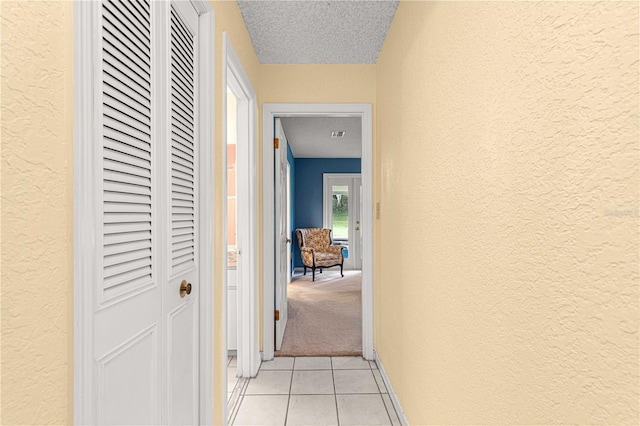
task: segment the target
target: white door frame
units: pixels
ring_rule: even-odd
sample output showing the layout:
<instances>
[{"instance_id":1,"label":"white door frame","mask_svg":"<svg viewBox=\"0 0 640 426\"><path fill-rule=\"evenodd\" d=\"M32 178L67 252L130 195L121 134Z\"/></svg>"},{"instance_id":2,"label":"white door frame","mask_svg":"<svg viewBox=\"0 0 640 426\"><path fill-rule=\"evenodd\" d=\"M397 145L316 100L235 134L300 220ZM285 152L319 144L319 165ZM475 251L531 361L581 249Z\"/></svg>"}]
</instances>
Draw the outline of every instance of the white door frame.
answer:
<instances>
[{"instance_id":1,"label":"white door frame","mask_svg":"<svg viewBox=\"0 0 640 426\"><path fill-rule=\"evenodd\" d=\"M101 266L94 263L95 241L90 230L95 230L98 223L92 209L101 193L93 187L98 171L92 159L96 158L96 145L92 143L98 133L101 121L96 113L94 93L99 82L95 73L95 64L101 59L98 38L101 33L98 29L101 3L76 1L74 5L74 222L74 368L74 385L73 398L74 424L88 424L93 416L93 381L96 376L92 355L93 309L96 295L92 284ZM199 181L200 202L199 211L199 282L210 284L200 286L199 314L200 318L199 347L199 423L213 424L213 265L211 261L214 255L213 243L214 163L214 122L209 119L200 119L198 131L200 136ZM215 15L210 3L205 0L191 0L199 16L199 75L204 76L199 83L199 109L202 117L214 117L214 80Z\"/></svg>"},{"instance_id":2,"label":"white door frame","mask_svg":"<svg viewBox=\"0 0 640 426\"><path fill-rule=\"evenodd\" d=\"M262 248L263 258L263 360L274 359L274 314L273 310L275 286L274 252L275 248L274 211L274 151L273 147L274 129L274 117L284 117L326 116L333 117L358 117L362 119L362 148L361 169L363 190L362 205L363 254L362 283L362 340L363 358L370 360L374 360L373 335L373 191L372 109L371 104L264 104L262 125L263 161L262 169L263 185L263 244Z\"/></svg>"},{"instance_id":3,"label":"white door frame","mask_svg":"<svg viewBox=\"0 0 640 426\"><path fill-rule=\"evenodd\" d=\"M293 258L292 248L294 243L294 238L291 232L291 200L293 195L291 192L291 182L292 178L291 173L291 166L287 160L286 167L287 197L286 225L287 231L288 232L289 246L287 249L287 283L291 282L293 266L292 258Z\"/></svg>"},{"instance_id":4,"label":"white door frame","mask_svg":"<svg viewBox=\"0 0 640 426\"><path fill-rule=\"evenodd\" d=\"M326 201L331 198L331 189L329 185L331 179L348 179L352 180L356 178L361 179L361 173L323 173L323 228L332 229L331 222L329 219L332 214L332 205ZM361 202L359 194L354 197L355 193L354 187L354 194L350 194L349 207L349 213L348 218L349 228L353 228L354 232L349 231L350 236L349 241L349 258L345 262L345 269L359 270L356 260L362 250L355 242L357 240L355 230L359 227L360 223L354 225L355 218L353 215L352 200L357 199ZM354 205L357 212L360 213L358 206ZM331 237L335 240L335 234Z\"/></svg>"},{"instance_id":5,"label":"white door frame","mask_svg":"<svg viewBox=\"0 0 640 426\"><path fill-rule=\"evenodd\" d=\"M236 173L236 204L238 231L238 246L237 333L238 338L237 355L237 374L241 377L255 377L260 366L259 340L257 267L258 253L257 222L257 147L257 96L239 58L236 53L226 32L223 35L223 141L226 148L227 128L227 87L231 84L239 106L248 109L248 133L238 131L237 161L248 160L246 165L248 173ZM222 363L225 378L224 385L226 389L227 332L227 273L223 277L223 327L224 355ZM227 216L224 212L223 229L223 263L227 258ZM227 181L225 168L222 172L225 195ZM226 168L227 160L226 149L223 149L223 164ZM241 233L240 223L249 224ZM223 197L224 208L226 213L226 197ZM242 138L246 141L241 144Z\"/></svg>"}]
</instances>

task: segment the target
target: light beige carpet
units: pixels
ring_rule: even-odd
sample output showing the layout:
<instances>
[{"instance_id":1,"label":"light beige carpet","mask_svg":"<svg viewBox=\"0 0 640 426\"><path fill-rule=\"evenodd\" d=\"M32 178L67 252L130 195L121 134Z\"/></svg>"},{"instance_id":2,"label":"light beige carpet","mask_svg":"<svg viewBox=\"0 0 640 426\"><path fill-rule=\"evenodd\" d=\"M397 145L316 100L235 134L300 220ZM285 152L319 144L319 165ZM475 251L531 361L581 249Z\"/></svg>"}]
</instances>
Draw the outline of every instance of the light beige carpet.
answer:
<instances>
[{"instance_id":1,"label":"light beige carpet","mask_svg":"<svg viewBox=\"0 0 640 426\"><path fill-rule=\"evenodd\" d=\"M344 278L340 277L339 270L335 269L324 270L322 274L316 273L316 281L312 282L310 270L306 276L297 276L288 286L288 320L281 350L276 352L275 356L341 356L362 355L361 271L344 271Z\"/></svg>"}]
</instances>

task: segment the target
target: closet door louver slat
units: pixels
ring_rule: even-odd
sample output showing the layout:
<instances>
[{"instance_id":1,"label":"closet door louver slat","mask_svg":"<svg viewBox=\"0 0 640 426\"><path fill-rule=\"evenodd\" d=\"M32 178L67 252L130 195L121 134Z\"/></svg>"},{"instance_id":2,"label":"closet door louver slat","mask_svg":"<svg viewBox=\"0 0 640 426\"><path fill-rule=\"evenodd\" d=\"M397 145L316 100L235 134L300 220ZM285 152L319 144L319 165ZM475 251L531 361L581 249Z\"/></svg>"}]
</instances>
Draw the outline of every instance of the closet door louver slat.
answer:
<instances>
[{"instance_id":1,"label":"closet door louver slat","mask_svg":"<svg viewBox=\"0 0 640 426\"><path fill-rule=\"evenodd\" d=\"M171 266L173 272L195 266L195 187L194 182L196 154L194 148L195 126L194 114L195 94L194 36L173 7L171 11L171 172L171 227L172 231L171 248Z\"/></svg>"},{"instance_id":2,"label":"closet door louver slat","mask_svg":"<svg viewBox=\"0 0 640 426\"><path fill-rule=\"evenodd\" d=\"M104 1L102 5L103 26L102 41L103 178L103 266L102 301L134 291L153 282L152 271L153 247L152 184L151 59L150 1Z\"/></svg>"}]
</instances>

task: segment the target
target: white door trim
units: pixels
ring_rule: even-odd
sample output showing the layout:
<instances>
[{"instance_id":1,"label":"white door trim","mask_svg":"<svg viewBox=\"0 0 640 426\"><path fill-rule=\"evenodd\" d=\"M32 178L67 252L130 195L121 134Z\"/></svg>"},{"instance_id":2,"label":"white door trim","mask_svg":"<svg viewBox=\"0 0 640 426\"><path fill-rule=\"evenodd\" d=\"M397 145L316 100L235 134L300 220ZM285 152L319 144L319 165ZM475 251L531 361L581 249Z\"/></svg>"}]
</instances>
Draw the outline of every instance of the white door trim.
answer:
<instances>
[{"instance_id":1,"label":"white door trim","mask_svg":"<svg viewBox=\"0 0 640 426\"><path fill-rule=\"evenodd\" d=\"M88 283L97 275L98 266L96 260L95 247L96 241L81 234L82 229L96 230L100 220L97 215L92 214L98 198L99 191L95 186L98 171L94 166L98 148L97 144L91 144L100 123L94 94L97 83L94 68L99 59L99 43L95 35L99 24L99 4L95 2L75 2L74 7L74 196L74 336L74 424L86 424L92 421L94 393L92 383L94 370L92 356L93 309L94 291Z\"/></svg>"},{"instance_id":2,"label":"white door trim","mask_svg":"<svg viewBox=\"0 0 640 426\"><path fill-rule=\"evenodd\" d=\"M91 143L99 132L100 120L94 94L99 83L96 64L100 59L100 2L89 2L77 1L74 5L74 223L74 381L74 424L88 424L93 416L93 381L95 377L94 364L92 357L93 305L96 297L93 286L89 285L99 273L96 258L94 233L86 231L97 229L99 216L95 214L94 206L98 203L101 191L97 186L95 160L99 155L96 144ZM211 284L200 286L199 385L199 419L202 424L213 424L213 264L213 215L214 189L213 160L214 122L209 119L201 119L199 123L200 145L200 227L200 282ZM214 117L214 75L215 19L214 12L209 2L204 0L191 0L199 15L199 55L200 59L199 70L201 76L208 76L200 80L199 108L203 117Z\"/></svg>"},{"instance_id":3,"label":"white door trim","mask_svg":"<svg viewBox=\"0 0 640 426\"><path fill-rule=\"evenodd\" d=\"M214 269L212 260L215 254L214 245L214 196L215 180L214 167L215 121L208 117L214 117L215 91L215 14L210 2L206 0L191 0L199 15L199 58L199 71L201 76L207 76L200 81L199 106L203 119L199 119L200 149L199 163L200 173L200 247L200 282L209 284L200 286L200 364L200 400L199 407L201 424L213 424L213 370L214 350L213 343Z\"/></svg>"},{"instance_id":4,"label":"white door trim","mask_svg":"<svg viewBox=\"0 0 640 426\"><path fill-rule=\"evenodd\" d=\"M245 168L248 173L236 173L238 189L236 193L237 199L238 225L243 221L249 224L244 233L238 232L239 266L238 273L239 281L237 293L238 306L237 325L238 329L237 366L237 374L241 377L255 377L260 366L259 340L257 267L258 253L257 222L257 151L257 95L225 31L223 38L223 138L226 147L226 121L227 101L226 88L233 81L238 84L236 97L239 105L244 102L248 110L248 142L244 156L249 158ZM227 354L226 335L227 321L226 308L228 287L226 274L223 274L223 329L225 346L222 364L225 377L224 383L226 388L226 364ZM225 213L223 226L224 262L226 262L226 236L227 222ZM238 134L237 161L241 159L240 133ZM223 185L226 194L226 169L223 173ZM226 167L226 148L222 162ZM249 207L241 212L241 203ZM247 197L243 202L241 198L242 192ZM226 196L223 201L226 209ZM226 390L222 395L227 395Z\"/></svg>"},{"instance_id":5,"label":"white door trim","mask_svg":"<svg viewBox=\"0 0 640 426\"><path fill-rule=\"evenodd\" d=\"M357 117L362 118L362 147L361 170L363 190L362 205L363 252L362 293L362 338L363 358L373 360L373 229L373 193L372 108L370 104L264 104L262 126L263 155L262 159L263 187L263 242L262 246L263 260L263 360L271 360L274 356L274 315L272 307L274 302L275 282L274 256L275 244L274 217L274 159L273 140L274 130L273 125L275 117L318 116Z\"/></svg>"}]
</instances>

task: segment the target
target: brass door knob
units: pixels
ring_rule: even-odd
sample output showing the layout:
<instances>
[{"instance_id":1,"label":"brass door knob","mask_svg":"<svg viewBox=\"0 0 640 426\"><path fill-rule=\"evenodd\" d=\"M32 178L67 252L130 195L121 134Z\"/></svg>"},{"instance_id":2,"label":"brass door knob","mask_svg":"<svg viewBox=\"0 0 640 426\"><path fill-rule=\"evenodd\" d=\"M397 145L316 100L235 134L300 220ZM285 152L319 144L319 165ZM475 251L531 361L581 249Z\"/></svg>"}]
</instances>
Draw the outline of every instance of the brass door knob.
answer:
<instances>
[{"instance_id":1,"label":"brass door knob","mask_svg":"<svg viewBox=\"0 0 640 426\"><path fill-rule=\"evenodd\" d=\"M192 289L192 285L185 280L184 279L181 283L180 288L180 297L183 298L187 295L191 293Z\"/></svg>"},{"instance_id":2,"label":"brass door knob","mask_svg":"<svg viewBox=\"0 0 640 426\"><path fill-rule=\"evenodd\" d=\"M287 243L291 243L291 239L287 238L286 241Z\"/></svg>"}]
</instances>

